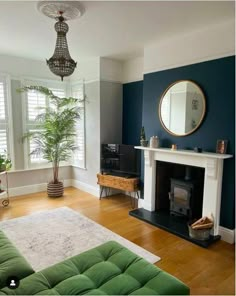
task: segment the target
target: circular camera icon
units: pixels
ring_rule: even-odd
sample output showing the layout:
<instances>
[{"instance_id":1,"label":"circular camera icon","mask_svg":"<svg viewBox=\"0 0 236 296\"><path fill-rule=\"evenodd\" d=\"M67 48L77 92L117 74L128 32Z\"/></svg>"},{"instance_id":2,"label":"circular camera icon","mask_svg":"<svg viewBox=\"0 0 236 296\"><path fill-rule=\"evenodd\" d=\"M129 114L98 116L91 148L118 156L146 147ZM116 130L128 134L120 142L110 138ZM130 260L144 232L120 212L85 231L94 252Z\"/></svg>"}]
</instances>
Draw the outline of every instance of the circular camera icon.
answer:
<instances>
[{"instance_id":1,"label":"circular camera icon","mask_svg":"<svg viewBox=\"0 0 236 296\"><path fill-rule=\"evenodd\" d=\"M8 288L13 289L15 289L19 287L20 281L18 278L19 277L13 276L9 276L7 279L6 283Z\"/></svg>"}]
</instances>

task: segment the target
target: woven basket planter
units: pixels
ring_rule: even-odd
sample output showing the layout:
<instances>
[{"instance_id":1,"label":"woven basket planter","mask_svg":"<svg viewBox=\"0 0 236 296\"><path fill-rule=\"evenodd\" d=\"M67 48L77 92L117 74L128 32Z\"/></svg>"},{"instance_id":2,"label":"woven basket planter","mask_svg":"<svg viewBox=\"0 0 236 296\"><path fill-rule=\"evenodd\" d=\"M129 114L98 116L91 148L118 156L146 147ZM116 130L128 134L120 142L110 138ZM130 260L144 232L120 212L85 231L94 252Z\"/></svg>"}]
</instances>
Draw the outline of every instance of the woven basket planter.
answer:
<instances>
[{"instance_id":1,"label":"woven basket planter","mask_svg":"<svg viewBox=\"0 0 236 296\"><path fill-rule=\"evenodd\" d=\"M64 193L64 187L63 182L60 182L56 184L52 183L48 183L47 188L47 193L49 197L62 197Z\"/></svg>"}]
</instances>

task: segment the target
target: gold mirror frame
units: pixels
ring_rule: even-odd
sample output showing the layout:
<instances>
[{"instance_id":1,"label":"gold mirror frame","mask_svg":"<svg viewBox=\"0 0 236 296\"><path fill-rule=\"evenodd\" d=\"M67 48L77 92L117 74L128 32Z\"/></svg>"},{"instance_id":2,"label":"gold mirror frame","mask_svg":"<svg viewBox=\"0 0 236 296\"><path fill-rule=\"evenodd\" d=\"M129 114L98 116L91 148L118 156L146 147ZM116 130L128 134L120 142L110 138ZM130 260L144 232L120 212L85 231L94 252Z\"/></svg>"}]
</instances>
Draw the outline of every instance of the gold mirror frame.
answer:
<instances>
[{"instance_id":1,"label":"gold mirror frame","mask_svg":"<svg viewBox=\"0 0 236 296\"><path fill-rule=\"evenodd\" d=\"M200 126L203 120L206 113L206 101L205 96L202 90L199 86L199 85L194 82L190 80L181 80L177 81L168 86L168 87L164 92L161 97L159 104L158 113L161 124L163 127L169 134L180 137L181 136L186 136L191 134L195 132ZM187 132L183 134L178 134L173 132L169 129L166 126L162 119L161 112L161 106L164 98L167 92L175 85L182 82L188 82L194 85L198 90L202 97L202 105L203 103L202 109L202 113L200 118L198 122L194 128L188 132Z\"/></svg>"}]
</instances>

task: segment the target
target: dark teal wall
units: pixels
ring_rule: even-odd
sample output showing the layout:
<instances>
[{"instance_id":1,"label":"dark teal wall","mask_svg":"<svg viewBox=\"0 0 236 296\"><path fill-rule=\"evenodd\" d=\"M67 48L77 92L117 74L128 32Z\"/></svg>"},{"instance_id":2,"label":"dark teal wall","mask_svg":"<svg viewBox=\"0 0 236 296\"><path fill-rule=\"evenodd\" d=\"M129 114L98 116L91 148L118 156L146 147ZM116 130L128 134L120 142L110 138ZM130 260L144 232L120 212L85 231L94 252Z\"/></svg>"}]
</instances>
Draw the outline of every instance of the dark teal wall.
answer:
<instances>
[{"instance_id":1,"label":"dark teal wall","mask_svg":"<svg viewBox=\"0 0 236 296\"><path fill-rule=\"evenodd\" d=\"M142 123L145 127L147 138L156 134L160 139L162 147L170 147L171 143L176 143L180 149L191 149L196 146L201 147L206 151L215 151L217 139L225 139L229 140L227 154L235 154L235 58L234 56L176 68L144 75L143 88L142 119ZM199 129L191 135L184 137L176 137L167 133L162 127L158 117L158 105L162 94L169 85L175 81L184 79L191 80L197 83L202 89L206 97L207 109L205 118ZM224 160L224 171L222 192L221 215L221 226L233 229L235 226L235 163L235 159ZM139 121L142 114L138 113L124 112L123 130L125 131L129 124L127 118L131 117L132 121ZM124 111L129 109L125 104L129 104L129 99L132 95L131 89L127 90L130 84L124 84ZM137 128L129 129L125 136L128 139L134 132L137 138L137 132L140 128L140 123ZM132 117L140 117L135 120Z\"/></svg>"},{"instance_id":2,"label":"dark teal wall","mask_svg":"<svg viewBox=\"0 0 236 296\"><path fill-rule=\"evenodd\" d=\"M140 132L142 125L142 114L143 92L143 81L136 82L130 83L123 85L123 144L134 145L139 145L140 139Z\"/></svg>"}]
</instances>

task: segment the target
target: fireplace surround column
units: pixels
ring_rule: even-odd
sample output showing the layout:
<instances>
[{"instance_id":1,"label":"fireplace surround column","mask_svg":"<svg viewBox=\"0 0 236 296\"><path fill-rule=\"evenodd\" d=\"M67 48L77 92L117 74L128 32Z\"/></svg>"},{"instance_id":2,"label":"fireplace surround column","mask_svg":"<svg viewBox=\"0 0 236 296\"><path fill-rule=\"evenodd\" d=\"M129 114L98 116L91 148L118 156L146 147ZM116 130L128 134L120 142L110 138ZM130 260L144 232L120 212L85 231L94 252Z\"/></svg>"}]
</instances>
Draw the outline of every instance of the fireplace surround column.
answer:
<instances>
[{"instance_id":1,"label":"fireplace surround column","mask_svg":"<svg viewBox=\"0 0 236 296\"><path fill-rule=\"evenodd\" d=\"M152 152L153 151L149 151L145 150L144 153L144 184L148 184L148 186L144 186L144 195L145 197L143 203L143 207L148 210L151 211L155 211L155 199L156 171L156 162L153 156L154 156Z\"/></svg>"}]
</instances>

